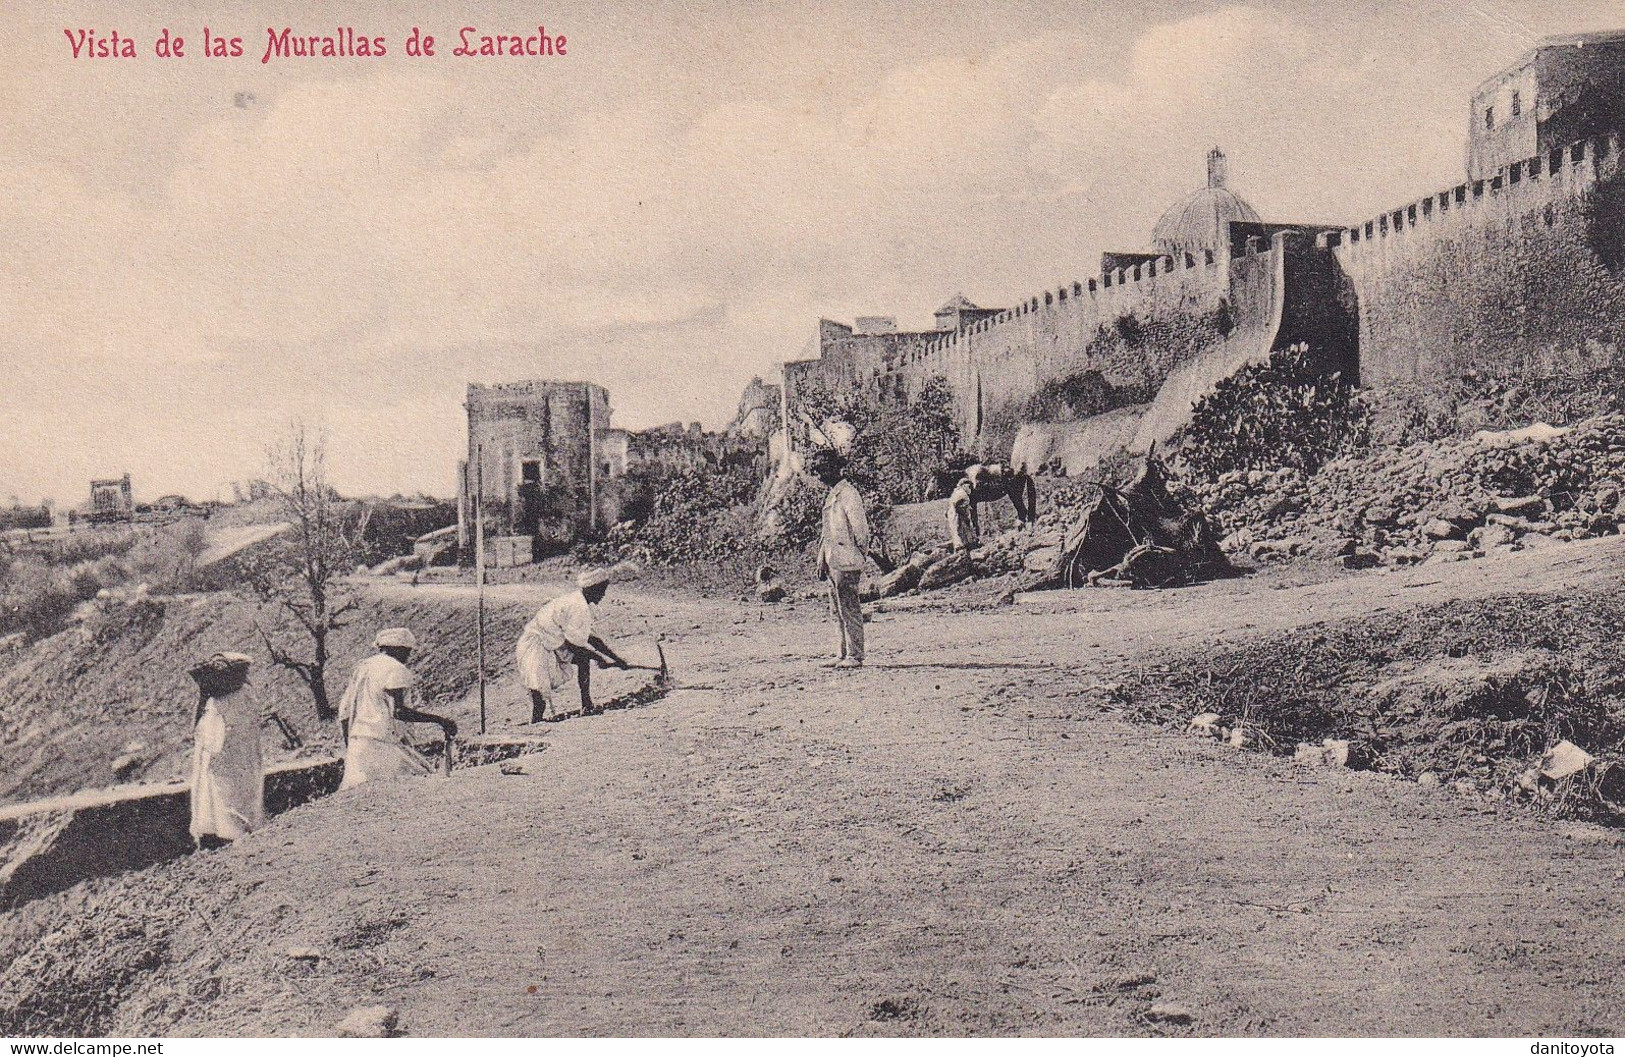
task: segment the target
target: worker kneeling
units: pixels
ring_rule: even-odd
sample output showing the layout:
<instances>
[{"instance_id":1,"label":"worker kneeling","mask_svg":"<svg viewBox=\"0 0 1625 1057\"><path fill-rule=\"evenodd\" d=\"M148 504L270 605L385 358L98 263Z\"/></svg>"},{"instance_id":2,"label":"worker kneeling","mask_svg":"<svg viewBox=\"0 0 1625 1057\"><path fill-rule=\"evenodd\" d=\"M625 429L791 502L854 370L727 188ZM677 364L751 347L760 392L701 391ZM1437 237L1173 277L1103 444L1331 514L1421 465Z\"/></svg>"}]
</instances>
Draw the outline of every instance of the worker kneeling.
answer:
<instances>
[{"instance_id":1,"label":"worker kneeling","mask_svg":"<svg viewBox=\"0 0 1625 1057\"><path fill-rule=\"evenodd\" d=\"M549 601L526 626L517 644L518 666L532 703L531 723L544 722L549 702L553 702L555 693L568 683L567 665L574 667L584 714L598 713L591 696L591 665L595 660L600 667L628 668L627 664L594 630L596 607L607 592L611 577L607 569L585 571L577 577L578 590ZM554 720L559 718L556 701L553 708Z\"/></svg>"},{"instance_id":2,"label":"worker kneeling","mask_svg":"<svg viewBox=\"0 0 1625 1057\"><path fill-rule=\"evenodd\" d=\"M358 665L340 703L339 717L346 746L344 773L341 790L372 780L426 775L433 770L428 761L406 742L406 722L439 724L448 742L457 734L457 725L450 719L418 710L407 705L408 691L415 685L415 676L405 665L417 643L411 631L403 627L380 631L374 640L379 652Z\"/></svg>"}]
</instances>

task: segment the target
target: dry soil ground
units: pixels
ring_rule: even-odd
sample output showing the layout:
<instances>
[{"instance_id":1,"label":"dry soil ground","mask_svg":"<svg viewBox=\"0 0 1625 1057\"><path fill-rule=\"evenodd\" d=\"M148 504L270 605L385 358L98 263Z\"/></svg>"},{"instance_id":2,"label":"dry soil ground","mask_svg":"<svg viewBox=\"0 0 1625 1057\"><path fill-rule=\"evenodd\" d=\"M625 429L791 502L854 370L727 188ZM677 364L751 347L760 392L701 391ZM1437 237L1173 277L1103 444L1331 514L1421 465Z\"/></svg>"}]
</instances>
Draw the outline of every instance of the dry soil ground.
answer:
<instances>
[{"instance_id":1,"label":"dry soil ground","mask_svg":"<svg viewBox=\"0 0 1625 1057\"><path fill-rule=\"evenodd\" d=\"M0 980L42 1009L98 987L99 1029L137 1034L326 1034L352 1005L389 1002L410 1034L1052 1034L1565 1035L1625 1033L1625 850L1605 831L1566 826L1371 774L1317 770L1116 719L1090 687L1144 654L1458 598L1616 583L1625 566L1625 540L1612 539L1501 559L1301 585L1245 579L1176 592L1051 594L992 609L921 602L881 606L870 625L871 665L857 673L819 669L833 630L816 602L774 609L623 590L612 613L631 634L665 628L680 690L652 705L548 726L549 748L512 775L488 766L445 778L359 788L294 811L232 848L39 902L11 916L0 951L18 959ZM145 970L115 983L86 971L79 983L50 965L90 958L116 925L138 936ZM522 719L516 686L490 692L494 727ZM1189 1025L1151 1015L1158 1002L1184 1007ZM312 948L320 961L289 958L289 948Z\"/></svg>"}]
</instances>

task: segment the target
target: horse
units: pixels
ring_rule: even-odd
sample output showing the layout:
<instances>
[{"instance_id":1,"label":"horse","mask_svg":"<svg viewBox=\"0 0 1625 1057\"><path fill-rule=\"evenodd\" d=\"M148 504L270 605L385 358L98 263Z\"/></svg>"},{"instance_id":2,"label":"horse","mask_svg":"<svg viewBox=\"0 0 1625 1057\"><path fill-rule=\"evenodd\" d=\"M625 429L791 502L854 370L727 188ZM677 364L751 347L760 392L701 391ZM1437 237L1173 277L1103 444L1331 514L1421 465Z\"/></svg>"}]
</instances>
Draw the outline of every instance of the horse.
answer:
<instances>
[{"instance_id":1,"label":"horse","mask_svg":"<svg viewBox=\"0 0 1625 1057\"><path fill-rule=\"evenodd\" d=\"M1014 508L1019 524L1024 527L1035 523L1037 519L1037 493L1035 481L1025 470L994 463L973 463L961 469L939 471L935 474L936 498L948 498L960 480L968 479L971 484L973 503L978 504L1008 499ZM975 523L975 506L971 514Z\"/></svg>"}]
</instances>

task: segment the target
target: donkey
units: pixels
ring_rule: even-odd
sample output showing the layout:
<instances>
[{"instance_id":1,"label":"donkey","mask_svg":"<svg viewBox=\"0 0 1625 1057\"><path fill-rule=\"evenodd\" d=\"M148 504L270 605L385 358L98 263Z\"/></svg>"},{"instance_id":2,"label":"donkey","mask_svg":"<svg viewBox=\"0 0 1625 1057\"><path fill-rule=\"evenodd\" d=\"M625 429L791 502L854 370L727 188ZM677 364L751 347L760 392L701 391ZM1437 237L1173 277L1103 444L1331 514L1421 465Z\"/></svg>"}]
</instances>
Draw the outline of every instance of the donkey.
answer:
<instances>
[{"instance_id":1,"label":"donkey","mask_svg":"<svg viewBox=\"0 0 1625 1057\"><path fill-rule=\"evenodd\" d=\"M960 480L970 480L973 503L978 504L1006 499L1011 502L1020 525L1027 526L1037 522L1037 493L1035 481L1026 470L995 463L972 463L962 469L938 471L935 475L936 498L948 498ZM979 533L974 505L972 511L973 524Z\"/></svg>"}]
</instances>

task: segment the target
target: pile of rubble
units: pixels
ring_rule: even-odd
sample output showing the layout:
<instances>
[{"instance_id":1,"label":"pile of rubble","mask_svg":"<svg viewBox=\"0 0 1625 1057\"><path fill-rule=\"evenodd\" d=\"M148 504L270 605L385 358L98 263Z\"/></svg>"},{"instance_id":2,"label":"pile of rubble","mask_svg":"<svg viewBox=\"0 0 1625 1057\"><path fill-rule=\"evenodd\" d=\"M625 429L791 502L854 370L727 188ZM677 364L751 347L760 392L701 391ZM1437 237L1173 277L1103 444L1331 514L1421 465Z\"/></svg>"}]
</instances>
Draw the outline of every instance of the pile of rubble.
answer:
<instances>
[{"instance_id":1,"label":"pile of rubble","mask_svg":"<svg viewBox=\"0 0 1625 1057\"><path fill-rule=\"evenodd\" d=\"M1404 612L1372 614L1297 629L1224 647L1180 650L1128 674L1114 695L1129 717L1176 725L1201 736L1293 758L1305 766L1374 770L1493 801L1525 801L1566 817L1625 821L1625 660L1616 631L1625 613L1625 598L1607 588L1573 596L1516 595L1460 600Z\"/></svg>"},{"instance_id":2,"label":"pile of rubble","mask_svg":"<svg viewBox=\"0 0 1625 1057\"><path fill-rule=\"evenodd\" d=\"M1508 432L1481 432L1471 438L1368 450L1334 460L1312 476L1292 468L1227 473L1209 484L1194 484L1190 490L1227 531L1223 549L1265 561L1307 555L1341 558L1349 566L1403 565L1425 561L1456 561L1489 553L1615 533L1625 518L1625 416L1607 414L1564 429L1541 425Z\"/></svg>"},{"instance_id":3,"label":"pile of rubble","mask_svg":"<svg viewBox=\"0 0 1625 1057\"><path fill-rule=\"evenodd\" d=\"M1176 497L1169 489L1163 464L1153 455L1147 456L1134 480L1121 489L1103 484L1068 532L1048 586L1078 587L1087 585L1160 587L1184 584L1229 573L1231 568L1220 550L1210 522L1204 514Z\"/></svg>"}]
</instances>

